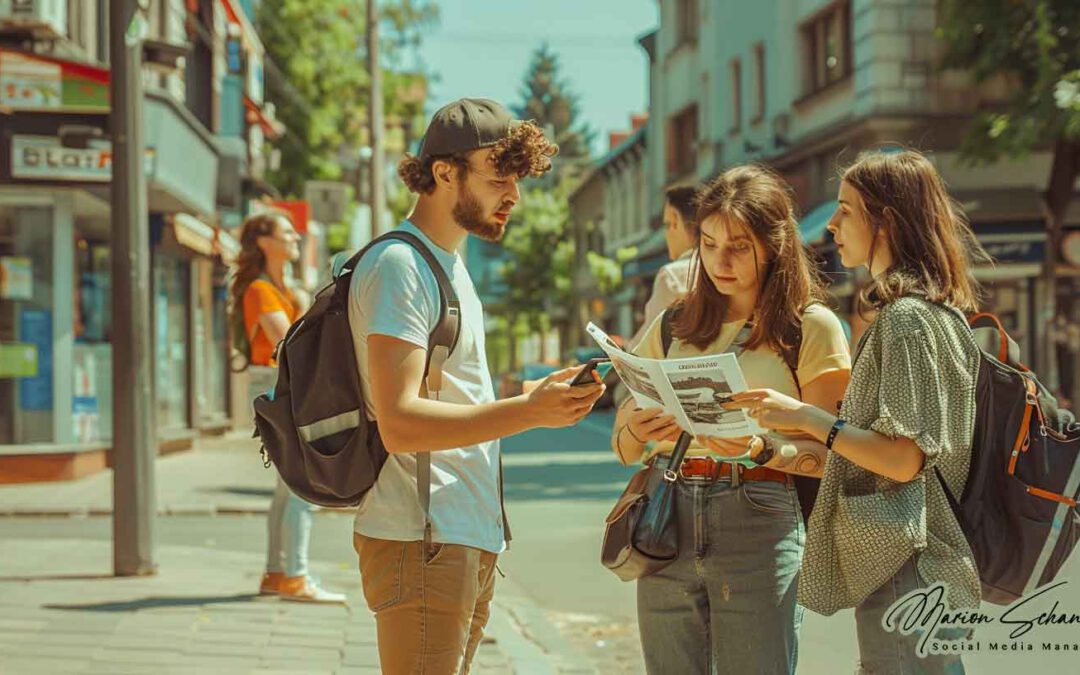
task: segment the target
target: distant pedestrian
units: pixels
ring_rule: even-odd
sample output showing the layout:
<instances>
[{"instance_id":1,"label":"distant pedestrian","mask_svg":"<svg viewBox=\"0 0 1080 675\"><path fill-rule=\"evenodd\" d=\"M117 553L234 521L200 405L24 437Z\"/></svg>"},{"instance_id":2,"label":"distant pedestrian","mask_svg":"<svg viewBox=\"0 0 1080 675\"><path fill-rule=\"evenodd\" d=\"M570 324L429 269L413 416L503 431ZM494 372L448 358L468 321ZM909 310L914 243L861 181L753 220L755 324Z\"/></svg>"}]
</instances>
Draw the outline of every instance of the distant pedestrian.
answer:
<instances>
[{"instance_id":1,"label":"distant pedestrian","mask_svg":"<svg viewBox=\"0 0 1080 675\"><path fill-rule=\"evenodd\" d=\"M664 234L670 261L657 272L650 297L646 303L643 323L628 344L631 349L639 344L646 331L661 312L685 296L691 285L692 259L696 249L697 233L695 203L696 187L678 186L666 189L663 212Z\"/></svg>"},{"instance_id":2,"label":"distant pedestrian","mask_svg":"<svg viewBox=\"0 0 1080 675\"><path fill-rule=\"evenodd\" d=\"M302 310L298 296L286 284L286 266L299 259L299 236L287 216L279 213L264 213L249 217L243 225L240 238L241 247L231 288L233 312L242 312L244 329L250 349L250 398L273 389L276 381L276 363L273 358L274 350ZM291 493L283 481L278 476L268 518L268 552L266 569L258 592L263 595L277 595L285 600L317 602L344 603L345 595L324 590L309 574L308 553L313 511L317 508Z\"/></svg>"},{"instance_id":3,"label":"distant pedestrian","mask_svg":"<svg viewBox=\"0 0 1080 675\"><path fill-rule=\"evenodd\" d=\"M971 550L948 502L942 480L953 494L962 494L970 466L975 420L979 349L962 313L977 312L979 289L971 274L972 262L984 253L933 164L918 152L864 153L841 177L838 209L829 222L845 268L865 267L873 278L862 297L878 314L861 339L850 384L838 414L832 406L799 401L773 390L750 391L733 398L765 427L810 436L831 448L809 530L799 595L802 605L826 615L854 606L859 646L859 672L878 675L962 674L964 670L958 651L915 657L920 632L886 631L881 624L892 603L909 592L941 581L948 585L947 611L979 608L981 586ZM938 639L960 636L941 631Z\"/></svg>"}]
</instances>

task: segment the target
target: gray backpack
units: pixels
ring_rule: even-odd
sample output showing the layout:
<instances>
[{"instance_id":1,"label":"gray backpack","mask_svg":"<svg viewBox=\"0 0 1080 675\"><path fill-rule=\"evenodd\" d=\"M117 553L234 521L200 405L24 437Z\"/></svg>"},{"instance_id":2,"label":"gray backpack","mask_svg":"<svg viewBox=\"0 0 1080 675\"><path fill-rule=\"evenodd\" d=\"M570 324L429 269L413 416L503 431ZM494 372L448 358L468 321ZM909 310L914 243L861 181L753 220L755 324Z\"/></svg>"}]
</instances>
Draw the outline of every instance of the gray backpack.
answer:
<instances>
[{"instance_id":1,"label":"gray backpack","mask_svg":"<svg viewBox=\"0 0 1080 675\"><path fill-rule=\"evenodd\" d=\"M274 389L255 398L255 436L261 438L264 466L274 466L293 493L310 503L331 507L356 506L375 483L388 456L375 423L367 418L348 318L348 297L352 274L363 255L375 244L391 239L407 243L424 257L436 279L440 297L440 317L430 336L424 377L430 394L441 390L442 368L457 342L460 328L460 304L448 276L424 243L408 232L393 231L372 241L346 263L334 280L317 294L310 309L292 325L277 349L278 375ZM420 498L426 515L429 503L430 452L417 453Z\"/></svg>"}]
</instances>

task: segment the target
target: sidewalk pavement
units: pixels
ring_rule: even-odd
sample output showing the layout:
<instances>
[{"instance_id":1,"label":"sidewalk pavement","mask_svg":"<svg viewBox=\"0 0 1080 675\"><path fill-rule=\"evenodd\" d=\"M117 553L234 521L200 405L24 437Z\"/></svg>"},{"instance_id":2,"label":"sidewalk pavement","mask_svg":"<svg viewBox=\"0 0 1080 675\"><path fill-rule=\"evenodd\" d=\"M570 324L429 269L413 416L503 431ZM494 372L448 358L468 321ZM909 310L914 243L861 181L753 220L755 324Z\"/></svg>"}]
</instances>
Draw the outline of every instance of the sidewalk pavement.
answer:
<instances>
[{"instance_id":1,"label":"sidewalk pavement","mask_svg":"<svg viewBox=\"0 0 1080 675\"><path fill-rule=\"evenodd\" d=\"M199 438L192 450L159 457L155 461L156 505L158 515L215 515L262 514L268 510L276 476L274 469L264 467L259 452L259 442L246 431L235 431L223 436ZM113 471L106 470L76 481L24 484L0 485L0 516L85 516L112 514ZM545 430L558 440L550 446L568 451L575 460L601 460L606 464L612 464L607 444L613 417L612 411L600 411L591 415L573 429ZM521 447L523 436L504 440L505 465L527 464L554 459L554 454L546 448L537 455ZM582 447L597 448L596 452L581 454Z\"/></svg>"},{"instance_id":2,"label":"sidewalk pavement","mask_svg":"<svg viewBox=\"0 0 1080 675\"><path fill-rule=\"evenodd\" d=\"M223 436L199 438L194 449L157 458L155 464L156 502L158 515L197 515L266 513L275 483L275 470L263 466L257 441L244 432L235 432ZM113 471L106 470L76 481L28 484L0 485L0 516L24 515L28 516L107 515L112 513Z\"/></svg>"},{"instance_id":3,"label":"sidewalk pavement","mask_svg":"<svg viewBox=\"0 0 1080 675\"><path fill-rule=\"evenodd\" d=\"M79 673L85 675L163 674L167 675L308 674L354 675L379 672L374 620L364 604L357 572L314 563L313 570L327 588L347 593L349 607L288 602L255 596L263 561L259 555L175 546L157 548L158 575L117 579L111 576L111 544L97 540L6 540L0 545L0 673L24 675ZM538 639L531 634L550 630L525 600L511 592L497 602L474 664L474 673L495 674L594 673L572 652L552 648L553 642Z\"/></svg>"}]
</instances>

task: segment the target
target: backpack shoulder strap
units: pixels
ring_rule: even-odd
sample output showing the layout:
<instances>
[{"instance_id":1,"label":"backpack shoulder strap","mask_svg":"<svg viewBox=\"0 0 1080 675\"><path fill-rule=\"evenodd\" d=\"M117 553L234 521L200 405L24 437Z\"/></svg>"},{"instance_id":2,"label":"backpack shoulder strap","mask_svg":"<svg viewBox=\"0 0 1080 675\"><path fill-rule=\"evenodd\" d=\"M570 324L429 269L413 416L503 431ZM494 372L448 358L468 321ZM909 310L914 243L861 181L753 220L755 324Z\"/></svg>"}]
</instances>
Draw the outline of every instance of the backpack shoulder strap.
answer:
<instances>
[{"instance_id":1,"label":"backpack shoulder strap","mask_svg":"<svg viewBox=\"0 0 1080 675\"><path fill-rule=\"evenodd\" d=\"M662 349L665 356L669 353L673 340L673 323L678 314L678 309L675 307L670 307L664 310L661 319L661 327L660 325Z\"/></svg>"},{"instance_id":2,"label":"backpack shoulder strap","mask_svg":"<svg viewBox=\"0 0 1080 675\"><path fill-rule=\"evenodd\" d=\"M375 245L387 240L396 240L411 245L424 259L436 280L440 298L439 317L435 327L430 334L424 376L428 383L428 391L439 391L441 387L441 373L443 364L456 347L460 334L460 301L450 280L442 266L429 249L419 238L409 232L399 231L392 231L381 236L372 241L351 258L344 266L339 275L339 280L349 279L363 255ZM339 285L347 294L348 280ZM431 368L433 361L436 367L433 373ZM435 374L435 381L429 376Z\"/></svg>"}]
</instances>

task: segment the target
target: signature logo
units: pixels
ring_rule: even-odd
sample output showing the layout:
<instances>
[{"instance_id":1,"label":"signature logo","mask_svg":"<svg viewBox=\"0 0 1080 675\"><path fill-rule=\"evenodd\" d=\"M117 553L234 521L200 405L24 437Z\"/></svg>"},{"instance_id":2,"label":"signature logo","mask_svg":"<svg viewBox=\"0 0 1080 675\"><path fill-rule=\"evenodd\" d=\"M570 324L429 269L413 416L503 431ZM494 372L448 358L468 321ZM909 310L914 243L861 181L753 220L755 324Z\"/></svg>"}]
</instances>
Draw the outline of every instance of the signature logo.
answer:
<instances>
[{"instance_id":1,"label":"signature logo","mask_svg":"<svg viewBox=\"0 0 1080 675\"><path fill-rule=\"evenodd\" d=\"M1037 626L1080 624L1080 614L1060 611L1060 601L1055 599L1048 610L1039 610L1050 597L1051 592L1066 585L1068 581L1061 581L1042 587L1010 604L999 616L992 616L976 610L960 610L950 611L946 602L948 587L944 582L938 582L927 588L916 589L906 594L891 605L882 618L882 627L889 632L898 632L903 635L919 634L916 652L921 659L934 652L931 645L934 640L942 641L939 631L943 629L964 629L965 634L975 627L990 624L998 624L1012 627L1009 638L1015 640L1025 636Z\"/></svg>"}]
</instances>

